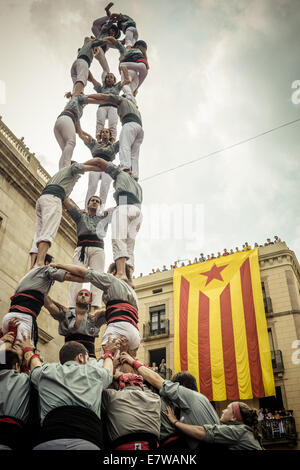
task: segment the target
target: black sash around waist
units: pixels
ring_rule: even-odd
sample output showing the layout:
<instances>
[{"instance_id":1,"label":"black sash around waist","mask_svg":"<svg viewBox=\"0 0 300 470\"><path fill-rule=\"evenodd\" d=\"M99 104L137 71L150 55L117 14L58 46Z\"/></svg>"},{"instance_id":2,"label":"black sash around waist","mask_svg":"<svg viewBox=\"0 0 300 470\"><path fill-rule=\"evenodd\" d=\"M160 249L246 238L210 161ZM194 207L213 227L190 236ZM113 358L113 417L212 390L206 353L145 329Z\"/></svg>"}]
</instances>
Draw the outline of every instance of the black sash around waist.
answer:
<instances>
[{"instance_id":1,"label":"black sash around waist","mask_svg":"<svg viewBox=\"0 0 300 470\"><path fill-rule=\"evenodd\" d=\"M131 193L124 191L122 191L118 193L117 200L117 205L135 205L139 207L141 206L141 202Z\"/></svg>"},{"instance_id":2,"label":"black sash around waist","mask_svg":"<svg viewBox=\"0 0 300 470\"><path fill-rule=\"evenodd\" d=\"M66 197L65 191L63 187L59 185L55 184L48 184L43 190L41 195L50 194L61 199L63 202Z\"/></svg>"},{"instance_id":3,"label":"black sash around waist","mask_svg":"<svg viewBox=\"0 0 300 470\"><path fill-rule=\"evenodd\" d=\"M95 234L85 234L78 236L78 238L77 247L82 247L80 254L79 260L83 262L84 262L85 252L85 248L88 247L95 247L99 248L104 249L104 241L103 239L99 239L97 235Z\"/></svg>"},{"instance_id":4,"label":"black sash around waist","mask_svg":"<svg viewBox=\"0 0 300 470\"><path fill-rule=\"evenodd\" d=\"M47 414L43 422L41 430L41 436L39 440L40 443L58 439L82 439L93 443L101 449L102 443L102 425L101 421L95 413L87 408L79 406L63 406L54 409Z\"/></svg>"},{"instance_id":5,"label":"black sash around waist","mask_svg":"<svg viewBox=\"0 0 300 470\"><path fill-rule=\"evenodd\" d=\"M142 122L141 120L136 114L132 113L128 113L123 117L121 121L123 127L126 123L132 122L135 122L142 126Z\"/></svg>"},{"instance_id":6,"label":"black sash around waist","mask_svg":"<svg viewBox=\"0 0 300 470\"><path fill-rule=\"evenodd\" d=\"M81 55L77 57L77 59L81 59L85 60L88 64L89 68L91 64L91 61L89 57L85 55Z\"/></svg>"},{"instance_id":7,"label":"black sash around waist","mask_svg":"<svg viewBox=\"0 0 300 470\"><path fill-rule=\"evenodd\" d=\"M14 417L4 415L0 417L0 444L5 445L14 450L19 450L23 447L24 433L24 423L20 420Z\"/></svg>"},{"instance_id":8,"label":"black sash around waist","mask_svg":"<svg viewBox=\"0 0 300 470\"><path fill-rule=\"evenodd\" d=\"M90 357L92 357L96 358L95 351L95 337L82 334L78 333L73 333L75 334L69 334L65 336L65 342L74 341L78 342L85 346L88 352Z\"/></svg>"},{"instance_id":9,"label":"black sash around waist","mask_svg":"<svg viewBox=\"0 0 300 470\"><path fill-rule=\"evenodd\" d=\"M128 22L126 22L126 26L124 25L122 29L123 33L125 33L128 28L131 27L136 27L136 23L133 20L131 21L128 20Z\"/></svg>"},{"instance_id":10,"label":"black sash around waist","mask_svg":"<svg viewBox=\"0 0 300 470\"><path fill-rule=\"evenodd\" d=\"M58 118L62 116L67 116L71 118L75 126L76 126L77 120L78 122L78 117L76 113L73 111L68 110L64 110L58 117Z\"/></svg>"},{"instance_id":11,"label":"black sash around waist","mask_svg":"<svg viewBox=\"0 0 300 470\"><path fill-rule=\"evenodd\" d=\"M27 290L22 292L16 293L10 298L11 302L10 311L17 311L21 313L27 313L32 316L36 318L39 314L44 303L44 295L40 291L34 290Z\"/></svg>"},{"instance_id":12,"label":"black sash around waist","mask_svg":"<svg viewBox=\"0 0 300 470\"><path fill-rule=\"evenodd\" d=\"M106 310L105 317L107 324L123 321L131 324L138 329L138 312L136 308L127 302L123 300L114 300L112 301L108 301L106 305Z\"/></svg>"},{"instance_id":13,"label":"black sash around waist","mask_svg":"<svg viewBox=\"0 0 300 470\"><path fill-rule=\"evenodd\" d=\"M38 340L38 328L37 324L36 319L39 314L44 303L44 294L38 291L34 290L28 290L21 292L15 294L10 298L11 304L9 311L18 312L24 314L30 315L32 318L32 328L31 337L36 347Z\"/></svg>"},{"instance_id":14,"label":"black sash around waist","mask_svg":"<svg viewBox=\"0 0 300 470\"><path fill-rule=\"evenodd\" d=\"M98 106L99 108L102 107L111 107L118 108L118 106L114 104L102 104Z\"/></svg>"},{"instance_id":15,"label":"black sash around waist","mask_svg":"<svg viewBox=\"0 0 300 470\"><path fill-rule=\"evenodd\" d=\"M114 158L115 157L111 158L105 154L98 152L100 153L95 153L97 154L93 155L93 158L101 158L106 161L109 162L111 162Z\"/></svg>"}]
</instances>

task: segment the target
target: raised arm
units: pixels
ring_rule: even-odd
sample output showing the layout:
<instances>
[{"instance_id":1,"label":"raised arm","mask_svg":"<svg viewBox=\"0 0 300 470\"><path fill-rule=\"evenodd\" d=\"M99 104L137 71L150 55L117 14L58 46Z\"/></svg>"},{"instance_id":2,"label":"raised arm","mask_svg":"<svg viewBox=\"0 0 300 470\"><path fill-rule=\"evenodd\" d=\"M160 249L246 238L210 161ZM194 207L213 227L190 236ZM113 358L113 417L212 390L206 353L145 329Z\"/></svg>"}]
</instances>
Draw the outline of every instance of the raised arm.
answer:
<instances>
[{"instance_id":1,"label":"raised arm","mask_svg":"<svg viewBox=\"0 0 300 470\"><path fill-rule=\"evenodd\" d=\"M95 93L97 94L92 94L87 96L88 98L88 104L106 104L109 102L110 96L111 95L100 93Z\"/></svg>"},{"instance_id":2,"label":"raised arm","mask_svg":"<svg viewBox=\"0 0 300 470\"><path fill-rule=\"evenodd\" d=\"M160 390L164 381L160 375L142 364L137 361L131 356L127 353L126 352L122 352L120 357L121 361L122 364L126 362L136 369L141 376L154 387Z\"/></svg>"},{"instance_id":3,"label":"raised arm","mask_svg":"<svg viewBox=\"0 0 300 470\"><path fill-rule=\"evenodd\" d=\"M178 429L178 430L195 439L201 440L205 439L206 435L206 432L204 427L202 426L186 424L178 420L174 413L174 412L171 407L167 406L167 412L163 412L168 418L173 426Z\"/></svg>"},{"instance_id":4,"label":"raised arm","mask_svg":"<svg viewBox=\"0 0 300 470\"><path fill-rule=\"evenodd\" d=\"M65 307L51 299L50 296L45 296L44 303L45 308L49 311L50 315L55 319L58 320L61 315L61 314L66 312L66 307Z\"/></svg>"},{"instance_id":5,"label":"raised arm","mask_svg":"<svg viewBox=\"0 0 300 470\"><path fill-rule=\"evenodd\" d=\"M68 211L70 211L76 207L74 203L68 198L66 198L65 200L64 198L63 204L64 208Z\"/></svg>"},{"instance_id":6,"label":"raised arm","mask_svg":"<svg viewBox=\"0 0 300 470\"><path fill-rule=\"evenodd\" d=\"M115 4L112 2L110 2L104 9L108 17L112 17L111 16L110 8Z\"/></svg>"},{"instance_id":7,"label":"raised arm","mask_svg":"<svg viewBox=\"0 0 300 470\"><path fill-rule=\"evenodd\" d=\"M0 351L11 349L14 342L14 336L12 332L8 332L0 338Z\"/></svg>"},{"instance_id":8,"label":"raised arm","mask_svg":"<svg viewBox=\"0 0 300 470\"><path fill-rule=\"evenodd\" d=\"M93 84L94 87L96 87L100 85L100 84L94 77L91 72L92 71L89 71L88 80L89 81Z\"/></svg>"},{"instance_id":9,"label":"raised arm","mask_svg":"<svg viewBox=\"0 0 300 470\"><path fill-rule=\"evenodd\" d=\"M120 68L123 72L124 76L124 80L121 82L120 87L122 88L126 85L130 83L130 81L128 69L125 65L121 65Z\"/></svg>"},{"instance_id":10,"label":"raised arm","mask_svg":"<svg viewBox=\"0 0 300 470\"><path fill-rule=\"evenodd\" d=\"M83 282L82 278L84 278L88 271L88 269L81 266L78 266L70 264L63 265L65 264L52 264L51 262L51 266L55 267L59 269L64 269L68 273L81 279L73 282ZM64 279L69 280L67 277Z\"/></svg>"},{"instance_id":11,"label":"raised arm","mask_svg":"<svg viewBox=\"0 0 300 470\"><path fill-rule=\"evenodd\" d=\"M100 158L94 158L90 160L85 162L83 165L83 169L85 172L88 171L105 171L107 163L106 161Z\"/></svg>"},{"instance_id":12,"label":"raised arm","mask_svg":"<svg viewBox=\"0 0 300 470\"><path fill-rule=\"evenodd\" d=\"M24 357L25 361L26 359L26 364L30 369L31 372L35 367L40 366L42 366L42 362L39 357L34 357L31 361L31 358L34 354L34 349L30 340L30 335L29 333L26 337L22 332L22 336L23 340L18 342L23 350L23 352L25 348L29 349L25 352Z\"/></svg>"}]
</instances>

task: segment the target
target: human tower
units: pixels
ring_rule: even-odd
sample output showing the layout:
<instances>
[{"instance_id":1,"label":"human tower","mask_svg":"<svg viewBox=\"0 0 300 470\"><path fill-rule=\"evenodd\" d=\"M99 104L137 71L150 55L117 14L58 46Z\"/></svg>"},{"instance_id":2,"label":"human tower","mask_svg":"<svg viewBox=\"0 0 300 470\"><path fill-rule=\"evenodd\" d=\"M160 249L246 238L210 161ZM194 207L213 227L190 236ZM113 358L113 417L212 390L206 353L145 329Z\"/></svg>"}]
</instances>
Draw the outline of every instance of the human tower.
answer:
<instances>
[{"instance_id":1,"label":"human tower","mask_svg":"<svg viewBox=\"0 0 300 470\"><path fill-rule=\"evenodd\" d=\"M136 99L138 91L148 72L147 47L145 41L139 39L135 21L127 15L111 12L112 2L105 7L106 15L94 21L92 28L92 36L86 37L71 68L72 92L66 93L67 103L55 122L54 133L62 152L59 162L59 169L48 181L36 203L36 230L30 252L31 264L29 272L19 281L8 313L3 317L2 334L12 332L15 338L22 340L27 337L35 348L38 340L37 319L42 307L46 307L50 313L59 323L59 333L65 337L65 341L76 341L85 345L91 358L95 357L95 340L103 323L107 325L101 344L106 344L110 335L119 338L123 349L135 356L140 343L140 336L138 328L138 305L133 283L135 238L141 224L142 189L138 182L139 176L139 151L144 135L141 116ZM76 223L78 241L71 264L64 265L56 263L48 252L54 240L60 225L63 207ZM75 185L84 172L90 172L84 210L80 210L69 197ZM85 107L90 104L98 104L95 137L83 130L80 123ZM55 281L70 281L68 307L62 306L49 296L50 289ZM91 158L82 163L73 161L72 157L76 142L76 133L81 138L91 153ZM113 262L105 273L104 240L109 222L111 223ZM109 49L120 54L119 62L120 82L111 71L106 56ZM98 61L102 70L100 83L95 79L90 71L91 64L94 59ZM113 180L115 207L105 209L108 191ZM88 95L84 93L88 80L93 84L96 93ZM117 119L121 120L122 130L117 141ZM91 291L82 288L82 284L91 282ZM119 152L119 166L112 163ZM100 195L97 194L97 187L100 180ZM103 299L106 309L101 308Z\"/></svg>"}]
</instances>

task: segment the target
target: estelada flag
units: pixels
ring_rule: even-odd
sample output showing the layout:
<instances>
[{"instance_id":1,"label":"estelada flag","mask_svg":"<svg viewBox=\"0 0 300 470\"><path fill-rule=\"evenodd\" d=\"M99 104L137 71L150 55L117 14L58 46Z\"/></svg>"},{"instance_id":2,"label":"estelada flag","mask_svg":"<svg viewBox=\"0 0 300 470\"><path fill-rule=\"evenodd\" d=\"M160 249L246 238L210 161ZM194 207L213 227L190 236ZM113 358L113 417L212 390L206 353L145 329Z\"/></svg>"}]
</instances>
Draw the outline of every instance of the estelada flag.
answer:
<instances>
[{"instance_id":1,"label":"estelada flag","mask_svg":"<svg viewBox=\"0 0 300 470\"><path fill-rule=\"evenodd\" d=\"M216 258L208 261L187 266L176 269L174 273L174 362L175 372L187 370L196 377L199 389L209 400L218 401L258 398L275 395L275 386L262 292L258 256L258 249L254 249Z\"/></svg>"}]
</instances>

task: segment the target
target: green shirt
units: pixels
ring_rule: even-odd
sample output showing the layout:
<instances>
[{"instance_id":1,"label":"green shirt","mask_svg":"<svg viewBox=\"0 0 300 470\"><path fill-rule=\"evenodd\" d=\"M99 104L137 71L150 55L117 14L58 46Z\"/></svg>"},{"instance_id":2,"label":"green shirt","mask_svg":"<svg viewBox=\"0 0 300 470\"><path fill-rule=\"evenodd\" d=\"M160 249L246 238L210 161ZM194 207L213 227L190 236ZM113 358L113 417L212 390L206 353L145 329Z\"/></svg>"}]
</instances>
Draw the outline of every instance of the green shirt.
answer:
<instances>
[{"instance_id":1,"label":"green shirt","mask_svg":"<svg viewBox=\"0 0 300 470\"><path fill-rule=\"evenodd\" d=\"M66 199L70 195L76 183L84 172L83 165L82 163L74 163L71 165L63 168L56 173L48 182L46 186L51 185L59 185L64 189Z\"/></svg>"},{"instance_id":2,"label":"green shirt","mask_svg":"<svg viewBox=\"0 0 300 470\"><path fill-rule=\"evenodd\" d=\"M113 185L115 189L115 192L113 196L117 204L119 204L119 194L125 192L130 194L135 197L138 204L141 204L143 199L142 190L141 186L135 180L129 173L122 171L120 167L113 164L109 162L107 165L105 172L109 174L114 181Z\"/></svg>"},{"instance_id":3,"label":"green shirt","mask_svg":"<svg viewBox=\"0 0 300 470\"><path fill-rule=\"evenodd\" d=\"M219 418L215 410L207 398L202 394L182 386L177 382L173 382L165 379L159 392L161 396L167 398L172 402L178 405L180 409L180 416L185 424L199 425L203 425L207 423L214 424L220 424ZM199 440L192 438L188 436L184 436L190 449L195 450L199 444Z\"/></svg>"},{"instance_id":4,"label":"green shirt","mask_svg":"<svg viewBox=\"0 0 300 470\"><path fill-rule=\"evenodd\" d=\"M74 361L69 361L64 364L56 363L45 363L41 366L35 367L31 373L31 381L38 391L40 399L40 417L42 422L48 413L54 409L63 406L80 406L88 409L92 411L100 418L101 409L102 391L110 385L112 381L112 373L95 362L81 365Z\"/></svg>"},{"instance_id":5,"label":"green shirt","mask_svg":"<svg viewBox=\"0 0 300 470\"><path fill-rule=\"evenodd\" d=\"M161 409L160 396L147 389L143 390L136 386L127 386L122 390L117 390L107 389L103 394L103 400L102 407L107 417L107 431L110 439L113 441L122 436L129 434L140 432L147 432L155 435L159 438L160 430L160 413Z\"/></svg>"},{"instance_id":6,"label":"green shirt","mask_svg":"<svg viewBox=\"0 0 300 470\"><path fill-rule=\"evenodd\" d=\"M0 370L0 416L9 416L20 420L26 423L28 419L29 415L30 385L30 380L28 374L20 373L14 370Z\"/></svg>"},{"instance_id":7,"label":"green shirt","mask_svg":"<svg viewBox=\"0 0 300 470\"><path fill-rule=\"evenodd\" d=\"M84 278L84 282L90 282L96 287L103 291L103 301L106 305L110 301L119 300L128 303L137 309L138 309L138 300L135 291L129 286L127 282L117 278L109 273L100 273L93 269L89 268Z\"/></svg>"},{"instance_id":8,"label":"green shirt","mask_svg":"<svg viewBox=\"0 0 300 470\"><path fill-rule=\"evenodd\" d=\"M204 440L209 443L211 443L227 445L229 450L262 450L260 444L255 438L251 428L243 423L239 422L230 422L229 424L211 425L207 424L203 426L206 432L206 436Z\"/></svg>"},{"instance_id":9,"label":"green shirt","mask_svg":"<svg viewBox=\"0 0 300 470\"><path fill-rule=\"evenodd\" d=\"M110 214L106 216L102 215L89 215L80 211L75 207L69 211L67 211L76 224L77 228L77 236L87 235L96 235L97 233L98 238L103 238L106 236L108 225L111 221L111 216Z\"/></svg>"}]
</instances>

